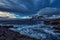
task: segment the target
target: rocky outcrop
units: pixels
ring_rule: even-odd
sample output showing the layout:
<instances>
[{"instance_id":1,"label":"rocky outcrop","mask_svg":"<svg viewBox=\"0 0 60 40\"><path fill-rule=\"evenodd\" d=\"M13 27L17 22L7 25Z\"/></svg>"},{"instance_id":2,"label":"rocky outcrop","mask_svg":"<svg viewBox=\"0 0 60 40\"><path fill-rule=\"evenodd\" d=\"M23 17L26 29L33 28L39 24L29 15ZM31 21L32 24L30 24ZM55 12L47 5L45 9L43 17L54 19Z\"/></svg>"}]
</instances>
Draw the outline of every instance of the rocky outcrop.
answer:
<instances>
[{"instance_id":1,"label":"rocky outcrop","mask_svg":"<svg viewBox=\"0 0 60 40\"><path fill-rule=\"evenodd\" d=\"M37 40L37 39L29 37L25 35L21 35L20 33L10 30L5 26L3 27L4 26L0 26L0 40Z\"/></svg>"}]
</instances>

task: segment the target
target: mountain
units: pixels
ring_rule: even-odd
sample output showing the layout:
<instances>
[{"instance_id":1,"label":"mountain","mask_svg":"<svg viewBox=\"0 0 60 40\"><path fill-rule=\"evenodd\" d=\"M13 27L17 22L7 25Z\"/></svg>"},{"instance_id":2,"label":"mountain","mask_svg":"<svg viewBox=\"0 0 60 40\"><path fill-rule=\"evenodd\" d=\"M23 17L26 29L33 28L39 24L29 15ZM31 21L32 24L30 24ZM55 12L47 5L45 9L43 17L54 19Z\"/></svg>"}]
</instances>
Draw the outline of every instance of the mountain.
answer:
<instances>
[{"instance_id":1,"label":"mountain","mask_svg":"<svg viewBox=\"0 0 60 40\"><path fill-rule=\"evenodd\" d=\"M56 30L55 30L56 28L54 28L55 26L52 26L52 25L45 25L45 24L43 24L43 21L40 21L40 19L45 18L46 16L43 15L48 15L49 16L50 15L51 16L51 15L60 15L60 8L58 8L57 4L59 4L59 2L58 2L59 0L57 1L57 0L0 0L0 11L5 11L10 13L10 12L13 12L16 15L22 18L26 18L26 19L18 19L16 18L16 19L9 19L9 18L5 18L3 19L3 18L0 18L0 23L2 23L2 24L0 24L0 25L11 24L13 25L14 24L14 27L13 28L10 28L8 29L6 28L6 31L2 29L5 29L5 26L4 27L1 27L0 31L3 33L0 33L1 34L1 40L6 40L4 38L7 38L7 40L9 40L10 39L11 40L12 39L12 40L20 40L20 38L21 38L21 40L26 40L27 39L27 40L30 40L28 38L32 37L31 38L36 38L37 40L60 40L60 33L59 32L60 30L57 33ZM25 36L19 36L16 34L16 35L14 34L15 32L18 32L19 34L21 34L21 35L25 35ZM22 16L28 16L31 15L32 18L30 18L28 19L28 18ZM9 32L10 30L12 30L12 32ZM12 36L8 34L12 34ZM14 35L14 39L12 39ZM35 39L31 39L31 40L35 40ZM56 4L56 2L58 3ZM55 5L54 7L53 5ZM28 36L28 38L26 36ZM60 27L60 24L59 27ZM24 38L21 37L24 37ZM23 39L26 38L26 39ZM18 25L18 24L20 24ZM21 24L23 24L21 25ZM8 36L10 36L8 37ZM19 37L17 38L17 37ZM55 4L56 4L56 5ZM57 7L56 6L57 6ZM18 15L17 14L18 14ZM42 15L42 16L41 15ZM45 19L44 19L45 20ZM9 25L8 25L9 26ZM60 29L60 28L59 28ZM3 32L2 31L3 31ZM13 33L14 32L14 33ZM3 34L3 35L2 35ZM7 36L8 35L8 36ZM15 37L16 36L16 37Z\"/></svg>"}]
</instances>

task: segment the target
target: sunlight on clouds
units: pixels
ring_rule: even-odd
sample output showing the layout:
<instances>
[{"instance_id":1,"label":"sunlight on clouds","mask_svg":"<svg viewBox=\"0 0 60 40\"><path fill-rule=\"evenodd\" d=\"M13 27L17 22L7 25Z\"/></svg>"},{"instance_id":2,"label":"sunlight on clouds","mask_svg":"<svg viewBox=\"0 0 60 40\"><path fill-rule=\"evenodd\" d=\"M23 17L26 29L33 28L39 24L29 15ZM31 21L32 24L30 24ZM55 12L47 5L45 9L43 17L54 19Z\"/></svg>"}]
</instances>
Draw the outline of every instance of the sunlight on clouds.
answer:
<instances>
[{"instance_id":1,"label":"sunlight on clouds","mask_svg":"<svg viewBox=\"0 0 60 40\"><path fill-rule=\"evenodd\" d=\"M17 17L13 14L8 12L1 12L0 10L0 17L6 17L11 18L15 18Z\"/></svg>"},{"instance_id":2,"label":"sunlight on clouds","mask_svg":"<svg viewBox=\"0 0 60 40\"><path fill-rule=\"evenodd\" d=\"M15 15L17 18L24 19L30 19L32 17L27 16Z\"/></svg>"},{"instance_id":3,"label":"sunlight on clouds","mask_svg":"<svg viewBox=\"0 0 60 40\"><path fill-rule=\"evenodd\" d=\"M32 17L27 16L23 16L25 17L21 17L21 19L28 19Z\"/></svg>"},{"instance_id":4,"label":"sunlight on clouds","mask_svg":"<svg viewBox=\"0 0 60 40\"><path fill-rule=\"evenodd\" d=\"M0 17L2 17L6 18L4 17L9 18L15 18L26 19L27 18L28 19L32 17L27 16L23 16L23 17L19 15L17 15L13 13L8 12L4 12L0 11Z\"/></svg>"}]
</instances>

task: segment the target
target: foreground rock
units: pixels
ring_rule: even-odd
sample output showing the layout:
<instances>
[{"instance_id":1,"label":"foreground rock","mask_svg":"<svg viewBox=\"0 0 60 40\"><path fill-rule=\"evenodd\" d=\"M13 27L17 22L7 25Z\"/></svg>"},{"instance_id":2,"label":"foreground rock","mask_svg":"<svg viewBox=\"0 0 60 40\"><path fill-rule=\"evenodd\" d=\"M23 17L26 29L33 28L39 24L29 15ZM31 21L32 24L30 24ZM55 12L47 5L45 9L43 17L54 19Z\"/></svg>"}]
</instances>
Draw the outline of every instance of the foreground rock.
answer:
<instances>
[{"instance_id":1,"label":"foreground rock","mask_svg":"<svg viewBox=\"0 0 60 40\"><path fill-rule=\"evenodd\" d=\"M8 29L8 28L0 26L0 40L36 40L38 39L31 38L27 36L23 35L22 35L19 33Z\"/></svg>"}]
</instances>

